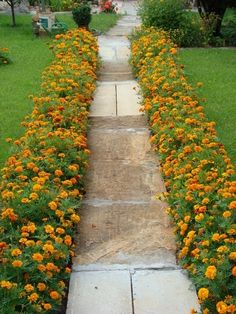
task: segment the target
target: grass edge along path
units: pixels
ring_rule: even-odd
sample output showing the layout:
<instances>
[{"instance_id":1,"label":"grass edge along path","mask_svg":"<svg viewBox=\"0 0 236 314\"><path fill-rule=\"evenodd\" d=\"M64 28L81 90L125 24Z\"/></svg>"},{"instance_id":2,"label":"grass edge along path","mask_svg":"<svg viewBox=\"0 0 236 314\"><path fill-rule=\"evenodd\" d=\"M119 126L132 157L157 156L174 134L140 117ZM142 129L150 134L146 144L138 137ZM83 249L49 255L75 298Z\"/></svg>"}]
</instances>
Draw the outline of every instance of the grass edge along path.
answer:
<instances>
[{"instance_id":1,"label":"grass edge along path","mask_svg":"<svg viewBox=\"0 0 236 314\"><path fill-rule=\"evenodd\" d=\"M160 159L162 172L167 190L164 194L170 206L168 211L174 223L178 247L178 259L183 268L187 269L197 289L199 300L203 314L224 313L236 313L236 287L235 283L236 269L235 231L236 184L233 166L222 144L218 142L214 122L207 121L201 105L193 89L186 80L183 70L178 60L176 47L169 38L168 33L151 28L138 30L131 39L131 49L132 53L131 62L135 74L141 87L143 99L143 110L147 112L152 134L151 141Z\"/></svg>"},{"instance_id":2,"label":"grass edge along path","mask_svg":"<svg viewBox=\"0 0 236 314\"><path fill-rule=\"evenodd\" d=\"M2 177L0 181L1 203L0 230L0 255L1 259L0 276L0 296L1 300L0 313L39 313L54 312L59 308L65 293L65 282L69 279L70 269L68 265L73 254L75 227L80 219L76 212L83 194L83 178L87 165L88 148L86 135L88 111L95 88L96 72L98 61L98 48L96 39L87 31L82 28L69 32L64 35L57 35L53 44L54 60L48 68L43 73L42 93L40 97L33 97L34 107L32 114L26 117L24 124L26 131L22 137L14 142L16 152L9 157L2 171Z\"/></svg>"}]
</instances>

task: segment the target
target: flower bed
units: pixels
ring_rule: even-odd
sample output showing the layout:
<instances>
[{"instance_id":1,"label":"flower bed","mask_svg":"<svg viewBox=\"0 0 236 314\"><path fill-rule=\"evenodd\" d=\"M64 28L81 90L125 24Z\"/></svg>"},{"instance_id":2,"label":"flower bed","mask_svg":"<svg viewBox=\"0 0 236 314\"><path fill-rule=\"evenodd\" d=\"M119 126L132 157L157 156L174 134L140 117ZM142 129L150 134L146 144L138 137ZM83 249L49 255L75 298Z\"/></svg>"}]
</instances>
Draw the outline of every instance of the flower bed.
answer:
<instances>
[{"instance_id":1,"label":"flower bed","mask_svg":"<svg viewBox=\"0 0 236 314\"><path fill-rule=\"evenodd\" d=\"M178 259L183 268L187 269L197 289L199 300L203 313L236 313L236 286L235 282L236 270L235 262L236 258L235 235L236 184L233 167L222 144L218 141L214 122L209 122L205 116L203 109L193 87L189 85L183 71L184 66L178 63L176 46L172 43L166 32L151 28L136 31L132 38L132 54L131 63L141 86L143 98L143 110L147 112L152 134L151 140L160 158L162 172L167 190L166 196L170 206L168 211L174 222L178 246Z\"/></svg>"},{"instance_id":2,"label":"flower bed","mask_svg":"<svg viewBox=\"0 0 236 314\"><path fill-rule=\"evenodd\" d=\"M0 313L35 313L54 312L58 309L65 294L65 281L69 279L70 269L69 265L73 250L73 239L75 232L75 228L80 219L76 212L83 194L83 178L87 165L87 158L88 154L86 133L88 112L95 86L98 48L96 41L89 32L83 29L79 29L69 32L64 35L57 35L52 46L55 56L54 62L43 72L42 92L40 97L32 97L34 102L34 109L31 115L26 117L23 123L26 129L24 136L14 142L14 152L8 159L5 166L2 170L2 177L0 181L1 201L0 234L0 244L1 264L0 281Z\"/></svg>"}]
</instances>

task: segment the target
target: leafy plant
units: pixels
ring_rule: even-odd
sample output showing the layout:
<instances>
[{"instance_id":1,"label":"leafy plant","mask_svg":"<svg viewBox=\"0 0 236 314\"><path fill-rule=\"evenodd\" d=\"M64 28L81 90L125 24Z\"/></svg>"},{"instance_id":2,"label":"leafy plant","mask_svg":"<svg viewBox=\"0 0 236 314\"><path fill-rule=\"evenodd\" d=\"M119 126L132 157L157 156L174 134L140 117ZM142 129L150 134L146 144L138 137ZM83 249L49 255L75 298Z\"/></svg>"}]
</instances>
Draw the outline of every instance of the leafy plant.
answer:
<instances>
[{"instance_id":1,"label":"leafy plant","mask_svg":"<svg viewBox=\"0 0 236 314\"><path fill-rule=\"evenodd\" d=\"M91 13L91 9L89 5L85 3L81 3L77 8L73 9L72 13L73 17L74 20L78 27L84 27L88 28L88 26L90 22L92 17Z\"/></svg>"},{"instance_id":2,"label":"leafy plant","mask_svg":"<svg viewBox=\"0 0 236 314\"><path fill-rule=\"evenodd\" d=\"M5 65L10 63L10 60L8 56L8 48L0 48L0 65Z\"/></svg>"}]
</instances>

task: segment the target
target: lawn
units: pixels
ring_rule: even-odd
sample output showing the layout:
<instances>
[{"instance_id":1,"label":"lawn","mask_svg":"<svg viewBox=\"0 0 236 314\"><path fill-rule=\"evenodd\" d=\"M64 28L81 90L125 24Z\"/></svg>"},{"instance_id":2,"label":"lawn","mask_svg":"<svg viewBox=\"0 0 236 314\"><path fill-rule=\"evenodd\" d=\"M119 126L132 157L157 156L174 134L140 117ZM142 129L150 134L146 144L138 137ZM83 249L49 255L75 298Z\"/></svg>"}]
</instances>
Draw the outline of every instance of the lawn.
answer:
<instances>
[{"instance_id":1,"label":"lawn","mask_svg":"<svg viewBox=\"0 0 236 314\"><path fill-rule=\"evenodd\" d=\"M35 38L32 33L31 20L31 16L27 15L16 16L17 26L14 28L8 25L11 23L11 17L6 15L0 14L0 39L1 47L7 47L10 51L11 64L6 66L1 66L0 71L0 80L1 84L0 95L0 141L1 145L0 158L0 164L1 166L10 153L11 149L11 145L7 144L5 139L9 137L14 139L20 137L23 133L24 129L19 125L25 116L32 111L33 104L27 96L38 94L40 90L41 74L45 67L49 64L52 59L52 53L48 47L51 39L47 37L43 38ZM101 14L93 16L90 27L104 32L116 23L119 16L112 14ZM59 15L59 20L67 23L70 28L75 26L71 16L69 15Z\"/></svg>"},{"instance_id":2,"label":"lawn","mask_svg":"<svg viewBox=\"0 0 236 314\"><path fill-rule=\"evenodd\" d=\"M190 79L192 83L203 82L203 87L199 90L198 94L202 97L208 100L204 103L205 111L209 119L216 122L219 139L225 146L234 164L236 164L236 129L235 125L236 117L236 95L235 90L236 82L236 78L235 74L236 70L236 48L225 49L221 48L216 49L214 48L196 48L192 49L183 49L180 53L181 61L185 66L185 72Z\"/></svg>"}]
</instances>

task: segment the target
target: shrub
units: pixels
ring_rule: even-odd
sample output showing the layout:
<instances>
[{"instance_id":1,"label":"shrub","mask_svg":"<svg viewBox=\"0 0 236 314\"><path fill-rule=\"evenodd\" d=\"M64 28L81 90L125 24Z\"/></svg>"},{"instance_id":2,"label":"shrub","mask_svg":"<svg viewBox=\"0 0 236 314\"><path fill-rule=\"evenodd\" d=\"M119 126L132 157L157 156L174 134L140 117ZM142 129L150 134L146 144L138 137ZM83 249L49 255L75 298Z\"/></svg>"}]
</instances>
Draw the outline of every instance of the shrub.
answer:
<instances>
[{"instance_id":1,"label":"shrub","mask_svg":"<svg viewBox=\"0 0 236 314\"><path fill-rule=\"evenodd\" d=\"M235 172L232 164L223 146L218 140L214 122L209 122L205 116L203 109L193 87L189 85L183 71L183 66L178 63L176 45L170 40L169 33L151 28L141 30L134 34L131 47L132 53L131 63L142 89L143 101L143 110L147 111L152 134L151 141L160 158L162 172L167 190L164 194L170 206L167 211L173 219L178 246L178 258L180 263L188 272L196 286L199 300L203 313L236 313L236 289L235 282L236 270L235 227L236 189Z\"/></svg>"},{"instance_id":2,"label":"shrub","mask_svg":"<svg viewBox=\"0 0 236 314\"><path fill-rule=\"evenodd\" d=\"M180 27L182 19L184 12L184 0L144 0L140 6L139 10L139 14L141 17L143 25L148 27L152 26L160 28L167 30L173 29L177 29Z\"/></svg>"},{"instance_id":3,"label":"shrub","mask_svg":"<svg viewBox=\"0 0 236 314\"><path fill-rule=\"evenodd\" d=\"M88 28L88 26L91 20L91 9L89 5L85 3L81 3L77 8L73 9L72 14L73 14L73 18L78 27L84 27Z\"/></svg>"},{"instance_id":4,"label":"shrub","mask_svg":"<svg viewBox=\"0 0 236 314\"><path fill-rule=\"evenodd\" d=\"M89 32L83 29L68 32L64 35L57 35L52 47L56 58L43 74L42 93L40 97L33 97L34 109L31 115L27 116L23 124L26 129L24 136L14 142L15 152L7 161L2 173L0 184L0 198L1 202L0 223L0 296L1 300L0 313L54 313L58 309L65 294L65 285L70 273L69 261L73 255L75 227L80 219L76 212L83 194L83 179L87 166L87 158L88 154L86 134L88 112L95 86L98 47L96 41Z\"/></svg>"}]
</instances>

